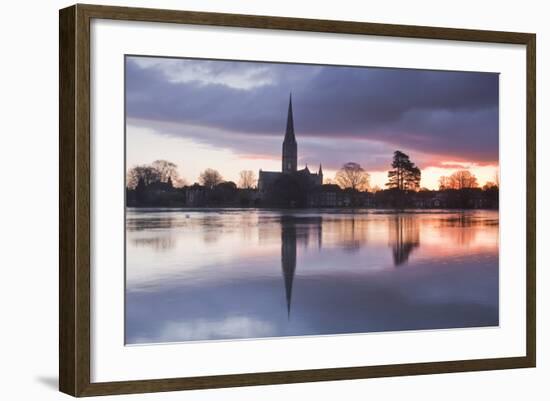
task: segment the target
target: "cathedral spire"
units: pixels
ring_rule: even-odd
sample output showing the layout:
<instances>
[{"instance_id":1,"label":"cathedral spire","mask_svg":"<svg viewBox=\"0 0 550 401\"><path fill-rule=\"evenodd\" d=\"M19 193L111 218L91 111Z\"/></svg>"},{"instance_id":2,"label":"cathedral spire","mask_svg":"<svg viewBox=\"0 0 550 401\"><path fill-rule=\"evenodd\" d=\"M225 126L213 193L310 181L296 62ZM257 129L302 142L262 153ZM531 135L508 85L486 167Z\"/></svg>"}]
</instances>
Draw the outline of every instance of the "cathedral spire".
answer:
<instances>
[{"instance_id":1,"label":"cathedral spire","mask_svg":"<svg viewBox=\"0 0 550 401\"><path fill-rule=\"evenodd\" d=\"M282 172L287 173L293 173L297 171L297 144L294 131L293 115L292 104L292 97L290 93L287 120L287 124L282 149Z\"/></svg>"},{"instance_id":2,"label":"cathedral spire","mask_svg":"<svg viewBox=\"0 0 550 401\"><path fill-rule=\"evenodd\" d=\"M294 128L293 118L292 103L292 94L290 94L287 118L287 123L284 142L285 141L294 142L296 141L295 137Z\"/></svg>"}]
</instances>

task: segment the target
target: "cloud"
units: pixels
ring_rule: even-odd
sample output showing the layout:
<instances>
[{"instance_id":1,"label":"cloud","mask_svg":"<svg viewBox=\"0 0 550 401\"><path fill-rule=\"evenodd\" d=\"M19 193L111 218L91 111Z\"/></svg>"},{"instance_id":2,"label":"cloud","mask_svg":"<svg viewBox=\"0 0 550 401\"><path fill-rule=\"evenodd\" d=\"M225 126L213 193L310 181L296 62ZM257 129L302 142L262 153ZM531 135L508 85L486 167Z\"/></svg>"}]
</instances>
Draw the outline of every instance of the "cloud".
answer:
<instances>
[{"instance_id":1,"label":"cloud","mask_svg":"<svg viewBox=\"0 0 550 401\"><path fill-rule=\"evenodd\" d=\"M444 159L485 163L498 162L498 74L462 72L323 66L202 60L143 58L131 58L126 61L126 95L127 117L146 126L171 125L172 129L157 132L177 136L185 136L217 146L227 147L239 153L279 153L279 146L273 148L271 141L263 143L266 138L280 141L284 131L289 91L293 94L295 124L299 145L312 144L301 148L316 159L330 164L334 154L329 147L335 143L344 144L350 139L356 154L363 148L364 154L373 149L406 149L421 155L425 160Z\"/></svg>"}]
</instances>

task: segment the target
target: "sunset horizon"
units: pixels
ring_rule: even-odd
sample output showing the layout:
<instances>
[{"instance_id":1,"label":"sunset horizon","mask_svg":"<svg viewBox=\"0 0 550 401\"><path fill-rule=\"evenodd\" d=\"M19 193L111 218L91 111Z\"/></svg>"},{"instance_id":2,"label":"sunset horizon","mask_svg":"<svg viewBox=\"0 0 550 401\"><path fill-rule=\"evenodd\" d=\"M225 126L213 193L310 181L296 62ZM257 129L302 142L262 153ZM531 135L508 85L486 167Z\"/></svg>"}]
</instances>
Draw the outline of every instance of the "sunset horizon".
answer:
<instances>
[{"instance_id":1,"label":"sunset horizon","mask_svg":"<svg viewBox=\"0 0 550 401\"><path fill-rule=\"evenodd\" d=\"M358 333L499 326L499 110L499 74L487 73L146 57L126 57L126 243L127 249L126 344L138 344Z\"/></svg>"},{"instance_id":2,"label":"sunset horizon","mask_svg":"<svg viewBox=\"0 0 550 401\"><path fill-rule=\"evenodd\" d=\"M394 151L401 150L421 169L420 188L439 190L439 178L464 169L476 176L479 186L498 181L498 74L462 72L386 69L378 68L265 63L141 57L132 56L126 58L127 108L126 125L127 145L126 168L150 164L156 160L166 160L176 164L179 175L189 186L198 181L200 173L209 167L218 171L225 181L238 182L240 170L250 170L257 174L261 170L280 171L281 144L285 133L287 101L292 92L299 169L306 167L316 171L322 164L324 175L323 183L333 182L337 172L347 162L359 163L370 176L370 188L385 189ZM444 76L445 88L440 88Z\"/></svg>"}]
</instances>

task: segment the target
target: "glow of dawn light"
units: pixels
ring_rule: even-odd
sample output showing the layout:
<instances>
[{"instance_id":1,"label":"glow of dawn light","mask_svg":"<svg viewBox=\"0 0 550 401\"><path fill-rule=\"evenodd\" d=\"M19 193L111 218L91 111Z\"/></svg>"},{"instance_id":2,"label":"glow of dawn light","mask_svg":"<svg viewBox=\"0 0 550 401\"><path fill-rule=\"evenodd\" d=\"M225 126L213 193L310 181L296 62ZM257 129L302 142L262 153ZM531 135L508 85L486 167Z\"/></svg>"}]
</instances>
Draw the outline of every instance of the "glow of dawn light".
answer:
<instances>
[{"instance_id":1,"label":"glow of dawn light","mask_svg":"<svg viewBox=\"0 0 550 401\"><path fill-rule=\"evenodd\" d=\"M439 178L442 176L449 176L458 170L467 170L476 176L479 186L482 187L487 182L495 182L495 176L498 172L498 166L494 165L479 166L475 165L470 165L472 166L461 168L448 168L437 166L429 166L423 169L422 170L422 176L420 186L431 190L435 190L439 189ZM370 188L377 187L384 189L388 188L384 185L388 182L388 171L368 171L370 178ZM332 180L336 174L337 170L325 170L325 182L328 179ZM392 158L390 154L389 159Z\"/></svg>"},{"instance_id":2,"label":"glow of dawn light","mask_svg":"<svg viewBox=\"0 0 550 401\"><path fill-rule=\"evenodd\" d=\"M127 163L128 167L140 164L146 164L158 159L170 160L178 166L178 171L188 184L192 184L197 181L201 172L207 168L213 168L221 172L225 180L238 182L240 170L252 170L257 174L260 169L275 171L280 170L280 156L276 154L238 154L231 150L223 148L218 148L192 140L166 135L159 135L148 128L144 128L128 125L128 133L133 139L127 142ZM422 169L421 187L425 187L429 189L438 189L439 185L438 179L442 176L448 176L457 170L464 169L469 171L477 177L479 186L483 186L488 181L494 182L498 169L498 165L482 165L451 161L444 161L438 166L427 166ZM387 180L387 170L377 171L371 171L367 170L370 176L370 183L371 187L377 186L384 190ZM323 169L325 181L333 180L338 170L324 167ZM308 165L313 171L318 168L318 163L312 163ZM386 165L390 166L392 154L388 152ZM279 150L277 138L274 138L275 151Z\"/></svg>"},{"instance_id":3,"label":"glow of dawn light","mask_svg":"<svg viewBox=\"0 0 550 401\"><path fill-rule=\"evenodd\" d=\"M125 66L127 168L150 163L156 160L167 160L176 164L180 175L189 184L196 183L201 172L208 168L217 169L225 180L237 182L241 170L252 170L257 176L259 170L281 171L281 148L285 127L289 93L293 93L294 123L298 145L298 168L308 167L315 172L322 163L325 182L333 180L338 169L347 162L359 163L370 175L371 187L385 188L394 150L402 150L422 171L421 188L438 189L440 176L448 176L459 170L467 170L476 176L479 186L495 179L498 168L499 77L495 73L309 65L277 63L165 58L133 56L126 59Z\"/></svg>"}]
</instances>

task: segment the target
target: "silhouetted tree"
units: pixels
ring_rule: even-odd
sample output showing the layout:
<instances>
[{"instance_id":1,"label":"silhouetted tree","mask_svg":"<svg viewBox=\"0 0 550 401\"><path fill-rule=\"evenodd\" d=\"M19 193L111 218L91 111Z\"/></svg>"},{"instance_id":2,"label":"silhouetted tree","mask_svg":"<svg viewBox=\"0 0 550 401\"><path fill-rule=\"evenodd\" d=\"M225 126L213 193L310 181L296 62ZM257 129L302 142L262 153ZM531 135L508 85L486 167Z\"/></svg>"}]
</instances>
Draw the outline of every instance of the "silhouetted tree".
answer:
<instances>
[{"instance_id":1,"label":"silhouetted tree","mask_svg":"<svg viewBox=\"0 0 550 401\"><path fill-rule=\"evenodd\" d=\"M171 162L164 160L156 160L150 165L158 171L160 178L161 182L167 182L170 177L174 181L178 176L177 169L177 165Z\"/></svg>"},{"instance_id":2,"label":"silhouetted tree","mask_svg":"<svg viewBox=\"0 0 550 401\"><path fill-rule=\"evenodd\" d=\"M164 160L156 160L150 165L157 169L160 175L160 180L163 182L168 182L169 179L171 179L173 187L178 188L184 187L187 183L185 179L180 176L177 170L177 165L171 162Z\"/></svg>"},{"instance_id":3,"label":"silhouetted tree","mask_svg":"<svg viewBox=\"0 0 550 401\"><path fill-rule=\"evenodd\" d=\"M489 181L488 180L482 188L485 191L495 188L498 190L498 186L493 182Z\"/></svg>"},{"instance_id":4,"label":"silhouetted tree","mask_svg":"<svg viewBox=\"0 0 550 401\"><path fill-rule=\"evenodd\" d=\"M136 186L135 187L135 193L136 201L140 203L144 201L145 200L145 196L146 186L144 179L140 177Z\"/></svg>"},{"instance_id":5,"label":"silhouetted tree","mask_svg":"<svg viewBox=\"0 0 550 401\"><path fill-rule=\"evenodd\" d=\"M170 187L180 188L186 185L186 181L180 177L177 171L177 165L171 162L164 160L156 160L150 165L141 165L131 168L127 173L127 188L131 189L135 189L140 179L142 178L146 186L157 182L168 183L169 179L171 183Z\"/></svg>"},{"instance_id":6,"label":"silhouetted tree","mask_svg":"<svg viewBox=\"0 0 550 401\"><path fill-rule=\"evenodd\" d=\"M215 185L210 196L210 199L213 204L217 204L232 205L236 203L236 198L238 189L236 184L231 181L226 181Z\"/></svg>"},{"instance_id":7,"label":"silhouetted tree","mask_svg":"<svg viewBox=\"0 0 550 401\"><path fill-rule=\"evenodd\" d=\"M209 168L208 168L201 173L199 177L199 182L206 187L210 189L211 189L218 184L224 181L220 173L216 170Z\"/></svg>"},{"instance_id":8,"label":"silhouetted tree","mask_svg":"<svg viewBox=\"0 0 550 401\"><path fill-rule=\"evenodd\" d=\"M237 186L234 182L230 181L225 181L215 185L216 189L220 189L228 191L235 191L237 190Z\"/></svg>"},{"instance_id":9,"label":"silhouetted tree","mask_svg":"<svg viewBox=\"0 0 550 401\"><path fill-rule=\"evenodd\" d=\"M134 190L137 186L140 180L142 180L144 186L146 186L161 180L159 171L155 168L151 166L145 165L140 165L132 168L128 171L127 176L127 187Z\"/></svg>"},{"instance_id":10,"label":"silhouetted tree","mask_svg":"<svg viewBox=\"0 0 550 401\"><path fill-rule=\"evenodd\" d=\"M410 161L409 156L398 150L393 153L394 155L392 165L393 169L388 172L388 178L389 180L386 186L391 189L406 190L417 190L419 187L421 176L421 172L419 168L415 166L415 164Z\"/></svg>"},{"instance_id":11,"label":"silhouetted tree","mask_svg":"<svg viewBox=\"0 0 550 401\"><path fill-rule=\"evenodd\" d=\"M370 175L357 163L353 162L349 162L344 164L340 170L336 174L336 181L341 188L349 188L360 191L368 189Z\"/></svg>"},{"instance_id":12,"label":"silhouetted tree","mask_svg":"<svg viewBox=\"0 0 550 401\"><path fill-rule=\"evenodd\" d=\"M467 170L460 170L455 172L449 176L446 182L447 186L443 189L455 189L459 190L469 188L478 188L477 178L472 173Z\"/></svg>"},{"instance_id":13,"label":"silhouetted tree","mask_svg":"<svg viewBox=\"0 0 550 401\"><path fill-rule=\"evenodd\" d=\"M253 171L249 170L244 170L239 173L239 187L245 189L250 189L256 186L256 182L257 180L255 175Z\"/></svg>"},{"instance_id":14,"label":"silhouetted tree","mask_svg":"<svg viewBox=\"0 0 550 401\"><path fill-rule=\"evenodd\" d=\"M450 181L449 177L444 176L440 176L439 181L438 179L439 184L439 188L440 190L451 189Z\"/></svg>"}]
</instances>

